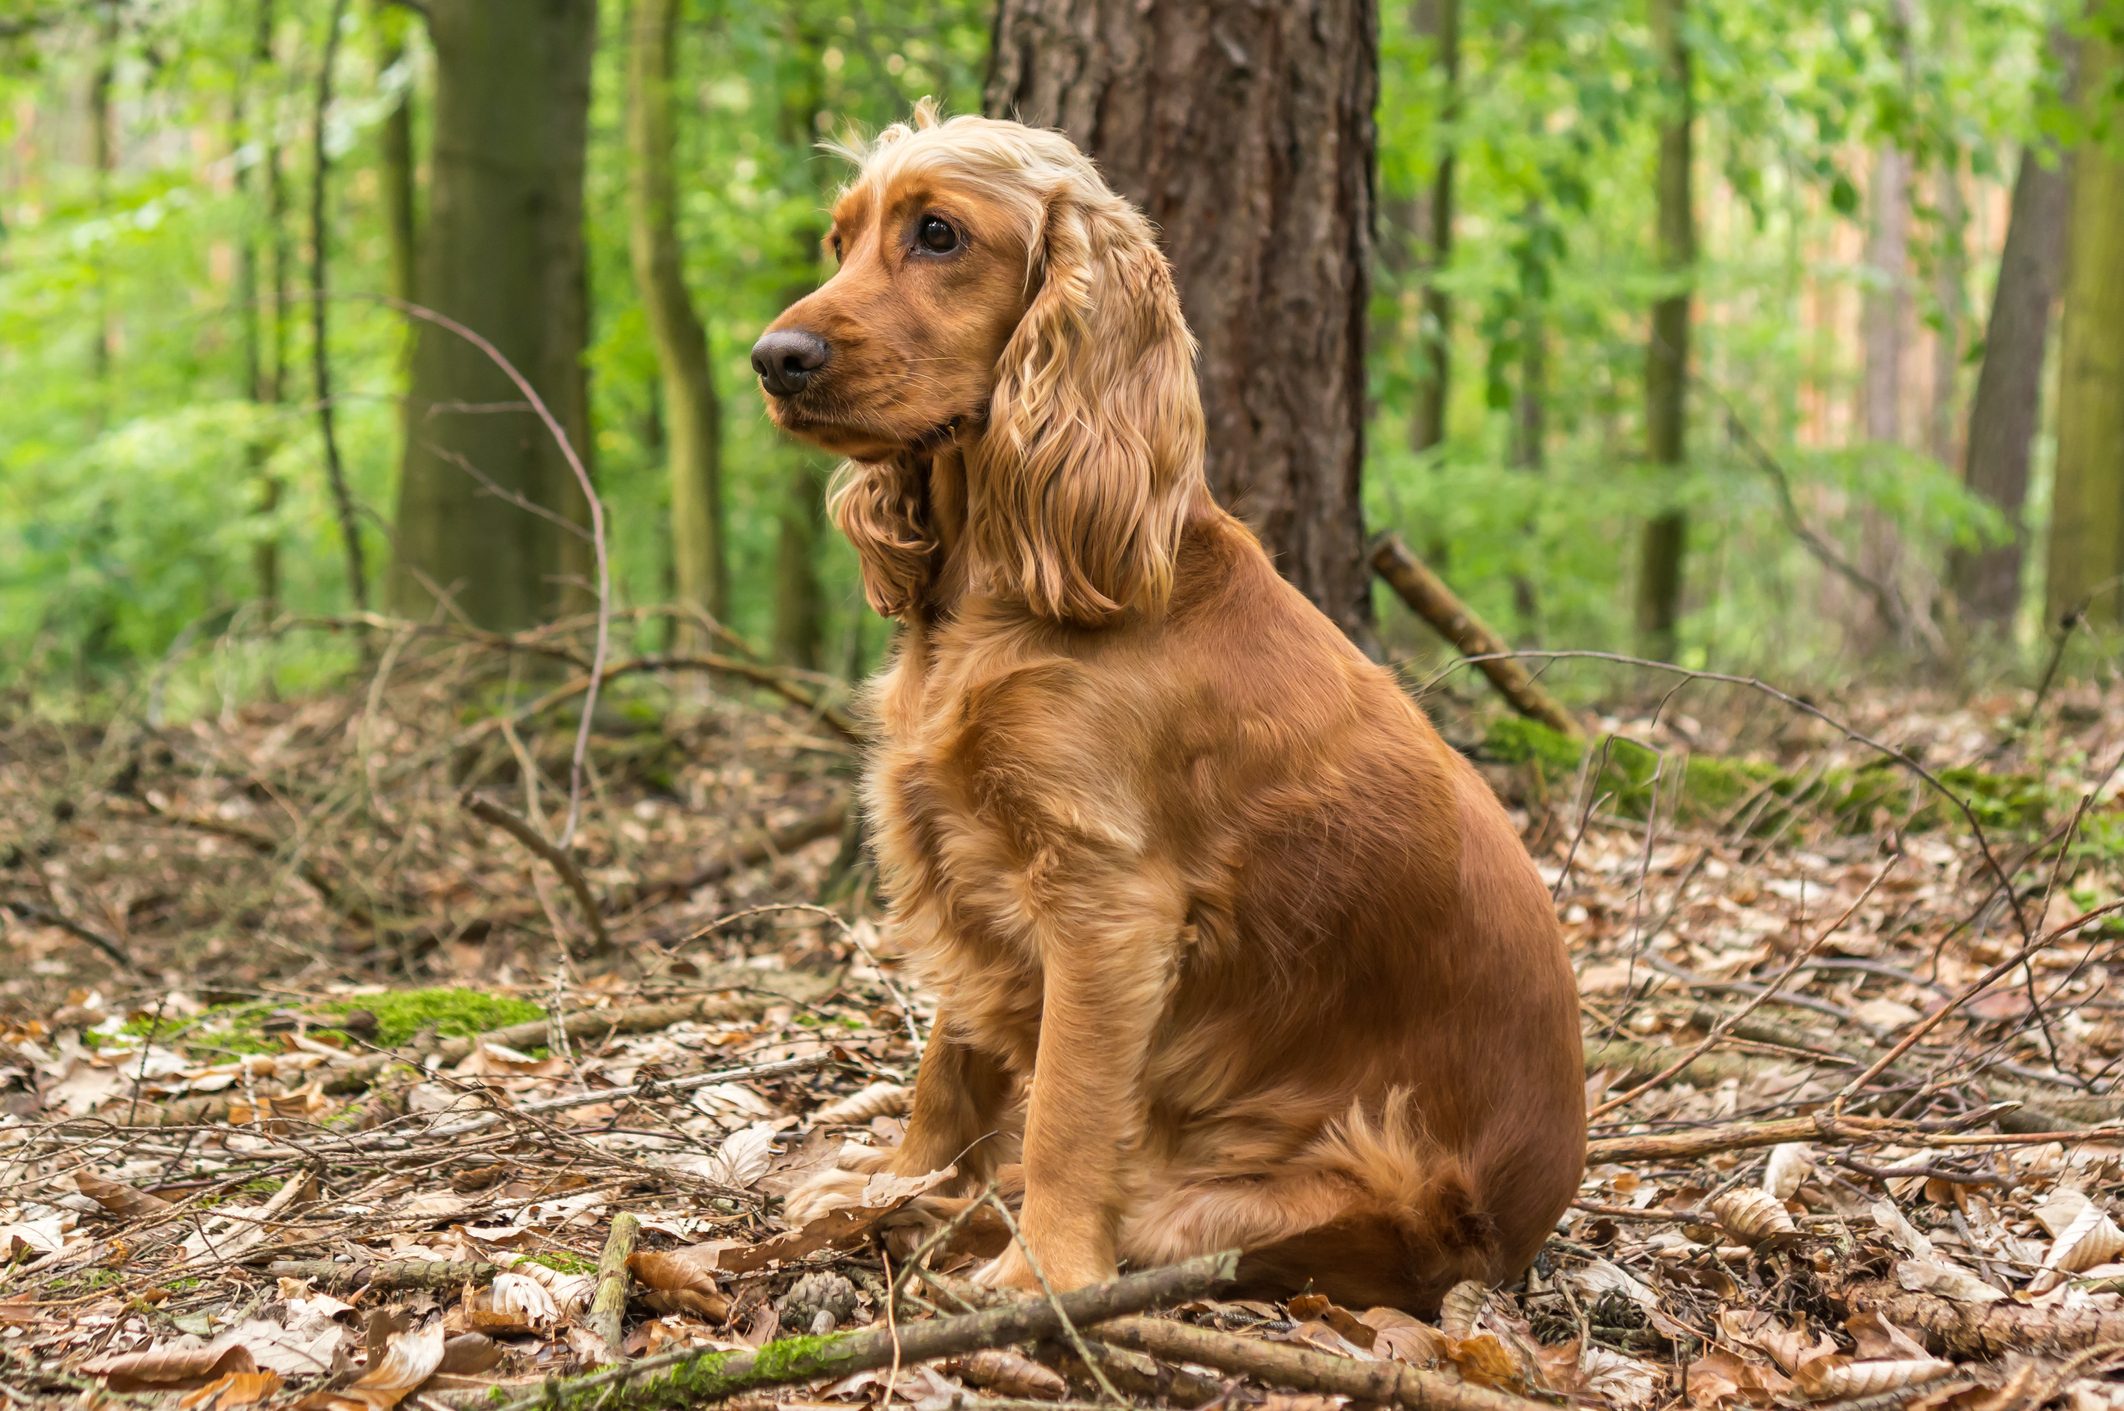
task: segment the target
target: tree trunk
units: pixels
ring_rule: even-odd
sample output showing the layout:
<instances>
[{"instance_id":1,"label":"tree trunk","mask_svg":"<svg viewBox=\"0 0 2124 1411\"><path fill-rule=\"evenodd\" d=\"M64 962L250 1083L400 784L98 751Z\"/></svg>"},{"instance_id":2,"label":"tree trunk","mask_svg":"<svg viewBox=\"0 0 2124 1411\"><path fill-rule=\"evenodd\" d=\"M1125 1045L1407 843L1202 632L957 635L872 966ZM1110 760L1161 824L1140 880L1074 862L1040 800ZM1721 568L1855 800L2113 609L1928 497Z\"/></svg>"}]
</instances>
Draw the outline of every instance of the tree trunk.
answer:
<instances>
[{"instance_id":1,"label":"tree trunk","mask_svg":"<svg viewBox=\"0 0 2124 1411\"><path fill-rule=\"evenodd\" d=\"M2007 522L2007 540L1983 549L1955 550L1949 567L1963 622L2010 632L2019 603L2027 531L2024 520L2033 443L2041 418L2041 392L2050 321L2065 260L2065 233L2070 202L2069 174L2064 156L2045 143L2023 150L2012 194L2009 222L1986 332L1984 354L1969 417L1964 478L1968 489L1997 508Z\"/></svg>"},{"instance_id":2,"label":"tree trunk","mask_svg":"<svg viewBox=\"0 0 2124 1411\"><path fill-rule=\"evenodd\" d=\"M421 243L418 283L425 304L486 338L529 380L578 450L588 452L588 390L582 359L589 333L582 200L591 61L596 37L595 0L429 0L435 83L427 230ZM581 589L566 578L586 560L580 526L588 511L564 456L505 376L482 352L447 329L423 322L415 338L404 464L396 513L395 604L404 614L426 616L443 597L470 621L495 630L517 630L584 604Z\"/></svg>"},{"instance_id":3,"label":"tree trunk","mask_svg":"<svg viewBox=\"0 0 2124 1411\"><path fill-rule=\"evenodd\" d=\"M710 363L707 336L685 283L676 212L674 85L677 0L635 0L630 36L627 135L631 167L629 243L632 265L661 369L667 430L673 575L679 602L721 621L726 609L727 585L721 455L721 412Z\"/></svg>"},{"instance_id":4,"label":"tree trunk","mask_svg":"<svg viewBox=\"0 0 2124 1411\"><path fill-rule=\"evenodd\" d=\"M810 670L823 665L825 602L819 575L820 546L825 536L824 503L828 479L827 462L810 447L794 444L785 447L776 543L772 643L777 659ZM782 96L778 134L796 171L818 171L814 144L818 114L826 104L820 58L823 45L820 30L805 22L801 7L791 7L783 29L785 70L777 86ZM819 267L824 230L820 222L801 222L795 234L791 263L792 280L778 304L785 308L812 290Z\"/></svg>"},{"instance_id":5,"label":"tree trunk","mask_svg":"<svg viewBox=\"0 0 2124 1411\"><path fill-rule=\"evenodd\" d=\"M1432 450L1444 441L1451 355L1451 303L1440 281L1450 261L1453 235L1455 159L1450 137L1440 145L1431 189L1419 206L1416 238L1421 294L1417 339L1419 378L1410 418L1410 445L1418 455ZM1441 112L1449 131L1458 114L1460 59L1460 0L1416 0L1411 27L1431 42L1433 57L1443 81L1446 97Z\"/></svg>"},{"instance_id":6,"label":"tree trunk","mask_svg":"<svg viewBox=\"0 0 2124 1411\"><path fill-rule=\"evenodd\" d=\"M987 100L989 110L1059 127L1093 155L1118 189L1141 205L1163 233L1189 323L1200 341L1210 484L1222 500L1254 525L1283 572L1346 632L1367 641L1371 616L1360 491L1365 409L1365 337L1377 77L1377 18L1375 0L1081 0L1000 0Z\"/></svg>"},{"instance_id":7,"label":"tree trunk","mask_svg":"<svg viewBox=\"0 0 2124 1411\"><path fill-rule=\"evenodd\" d=\"M335 425L336 412L329 357L329 251L327 215L331 166L327 141L327 122L331 105L334 71L349 0L334 0L328 15L326 40L320 62L312 136L312 182L310 214L312 361L318 420L327 477L339 523L352 603L358 611L366 612L369 606L367 574L360 525L340 454Z\"/></svg>"},{"instance_id":8,"label":"tree trunk","mask_svg":"<svg viewBox=\"0 0 2124 1411\"><path fill-rule=\"evenodd\" d=\"M1523 289L1519 326L1520 378L1515 392L1510 439L1510 461L1514 468L1538 478L1546 465L1547 329L1544 307L1538 295ZM1522 639L1538 638L1541 628L1539 595L1533 578L1523 569L1513 574L1514 597ZM1527 218L1530 224L1541 219L1538 203L1530 203ZM1533 543L1535 527L1531 521L1522 526L1527 543Z\"/></svg>"},{"instance_id":9,"label":"tree trunk","mask_svg":"<svg viewBox=\"0 0 2124 1411\"><path fill-rule=\"evenodd\" d=\"M99 29L97 65L90 80L89 105L91 159L95 175L95 203L99 213L108 213L111 179L117 167L117 119L113 99L120 35L120 6L112 0L105 0ZM95 258L96 329L91 348L91 371L99 399L95 420L99 431L109 422L112 397L110 382L116 356L117 334L107 257L100 247Z\"/></svg>"},{"instance_id":10,"label":"tree trunk","mask_svg":"<svg viewBox=\"0 0 2124 1411\"><path fill-rule=\"evenodd\" d=\"M2046 602L2053 623L2085 607L2093 621L2106 625L2124 624L2124 278L2124 163L2101 143L2103 109L2119 78L2120 49L2097 34L2083 40L2081 90L2095 140L2075 154L2060 365L2056 470Z\"/></svg>"},{"instance_id":11,"label":"tree trunk","mask_svg":"<svg viewBox=\"0 0 2124 1411\"><path fill-rule=\"evenodd\" d=\"M263 153L265 208L261 222L242 234L238 267L238 297L242 307L246 395L261 408L281 401L287 301L285 273L280 254L280 228L284 218L284 189L279 174L277 110L264 104L262 117L255 115L248 101L251 92L263 94L273 91L275 0L257 0L251 71L237 89L235 120L238 146L256 141ZM260 610L270 619L280 607L279 542L269 527L261 529L251 548L252 574ZM247 452L260 519L269 520L278 507L280 488L269 467L269 449L263 438L253 438ZM248 194L253 176L248 168L238 166L239 189ZM271 292L266 291L265 255L272 256Z\"/></svg>"},{"instance_id":12,"label":"tree trunk","mask_svg":"<svg viewBox=\"0 0 2124 1411\"><path fill-rule=\"evenodd\" d=\"M1653 31L1662 66L1666 109L1658 135L1657 190L1657 238L1660 267L1678 287L1654 305L1646 371L1648 460L1664 471L1662 491L1673 492L1685 461L1686 401L1695 238L1691 186L1693 103L1691 60L1682 32L1685 0L1650 0ZM1644 529L1636 617L1642 646L1647 654L1666 661L1677 652L1687 522L1681 507L1669 506L1657 512Z\"/></svg>"},{"instance_id":13,"label":"tree trunk","mask_svg":"<svg viewBox=\"0 0 2124 1411\"><path fill-rule=\"evenodd\" d=\"M414 116L415 89L409 75L403 75L381 126L381 183L388 252L388 293L397 300L410 303L416 300L417 221ZM412 22L408 11L389 0L377 0L378 67L385 75L407 62L407 34Z\"/></svg>"}]
</instances>

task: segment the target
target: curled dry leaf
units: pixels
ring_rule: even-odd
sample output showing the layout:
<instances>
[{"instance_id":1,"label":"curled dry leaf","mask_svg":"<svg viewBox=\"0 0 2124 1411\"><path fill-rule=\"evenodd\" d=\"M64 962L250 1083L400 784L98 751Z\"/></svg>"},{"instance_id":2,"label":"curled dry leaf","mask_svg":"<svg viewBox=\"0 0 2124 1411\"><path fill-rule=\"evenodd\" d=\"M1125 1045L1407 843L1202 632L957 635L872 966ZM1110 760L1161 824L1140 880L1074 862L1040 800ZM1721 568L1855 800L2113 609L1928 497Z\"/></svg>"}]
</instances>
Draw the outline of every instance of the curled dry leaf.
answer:
<instances>
[{"instance_id":1,"label":"curled dry leaf","mask_svg":"<svg viewBox=\"0 0 2124 1411\"><path fill-rule=\"evenodd\" d=\"M1706 1206L1723 1228L1738 1241L1751 1247L1760 1247L1796 1237L1799 1233L1790 1214L1778 1199L1764 1190L1740 1187L1725 1192L1713 1198Z\"/></svg>"},{"instance_id":2,"label":"curled dry leaf","mask_svg":"<svg viewBox=\"0 0 2124 1411\"><path fill-rule=\"evenodd\" d=\"M1457 1342L1472 1336L1476 1320L1488 1300L1488 1287L1479 1281L1467 1280L1453 1286L1442 1298L1439 1316L1439 1326L1447 1338Z\"/></svg>"},{"instance_id":3,"label":"curled dry leaf","mask_svg":"<svg viewBox=\"0 0 2124 1411\"><path fill-rule=\"evenodd\" d=\"M80 1191L94 1200L108 1212L126 1219L143 1218L171 1209L171 1202L127 1184L85 1170L74 1173L74 1181Z\"/></svg>"},{"instance_id":4,"label":"curled dry leaf","mask_svg":"<svg viewBox=\"0 0 2124 1411\"><path fill-rule=\"evenodd\" d=\"M1764 1173L1762 1189L1778 1201L1790 1200L1814 1169L1813 1147L1805 1143L1783 1143L1772 1148Z\"/></svg>"},{"instance_id":5,"label":"curled dry leaf","mask_svg":"<svg viewBox=\"0 0 2124 1411\"><path fill-rule=\"evenodd\" d=\"M944 1370L972 1384L1007 1397L1057 1401L1067 1395L1067 1383L1059 1373L1018 1353L1005 1349L992 1347L949 1359L943 1364Z\"/></svg>"},{"instance_id":6,"label":"curled dry leaf","mask_svg":"<svg viewBox=\"0 0 2124 1411\"><path fill-rule=\"evenodd\" d=\"M1809 1365L1797 1375L1795 1385L1800 1394L1810 1400L1868 1397L1934 1381L1955 1371L1953 1364L1937 1359L1926 1358L1860 1362L1826 1359Z\"/></svg>"},{"instance_id":7,"label":"curled dry leaf","mask_svg":"<svg viewBox=\"0 0 2124 1411\"><path fill-rule=\"evenodd\" d=\"M1787 1375L1796 1375L1812 1365L1831 1358L1836 1354L1836 1344L1825 1335L1811 1335L1768 1313L1742 1309L1728 1309L1719 1314L1720 1327L1735 1342L1767 1355Z\"/></svg>"},{"instance_id":8,"label":"curled dry leaf","mask_svg":"<svg viewBox=\"0 0 2124 1411\"><path fill-rule=\"evenodd\" d=\"M646 1289L645 1301L659 1312L688 1312L719 1323L729 1315L730 1299L718 1286L715 1278L719 1253L730 1246L728 1241L714 1241L669 1251L637 1250L628 1259L629 1270Z\"/></svg>"},{"instance_id":9,"label":"curled dry leaf","mask_svg":"<svg viewBox=\"0 0 2124 1411\"><path fill-rule=\"evenodd\" d=\"M1931 1260L1935 1251L1931 1240L1912 1225L1891 1201L1883 1199L1871 1203L1870 1213L1877 1227L1909 1253L1923 1260Z\"/></svg>"},{"instance_id":10,"label":"curled dry leaf","mask_svg":"<svg viewBox=\"0 0 2124 1411\"><path fill-rule=\"evenodd\" d=\"M903 1116L908 1112L912 1098L912 1087L886 1082L875 1082L853 1093L821 1107L813 1114L812 1125L817 1126L864 1124L880 1116Z\"/></svg>"},{"instance_id":11,"label":"curled dry leaf","mask_svg":"<svg viewBox=\"0 0 2124 1411\"><path fill-rule=\"evenodd\" d=\"M277 1394L283 1383L279 1373L269 1370L231 1373L183 1395L177 1404L181 1411L233 1411L265 1401Z\"/></svg>"},{"instance_id":12,"label":"curled dry leaf","mask_svg":"<svg viewBox=\"0 0 2124 1411\"><path fill-rule=\"evenodd\" d=\"M496 1261L518 1274L536 1281L548 1291L563 1316L573 1316L587 1309L594 1294L597 1281L595 1275L564 1272L520 1255L502 1254Z\"/></svg>"},{"instance_id":13,"label":"curled dry leaf","mask_svg":"<svg viewBox=\"0 0 2124 1411\"><path fill-rule=\"evenodd\" d=\"M1381 1306L1369 1309L1356 1317L1373 1331L1371 1349L1377 1356L1421 1367L1433 1366L1445 1358L1448 1347L1446 1334L1400 1310Z\"/></svg>"},{"instance_id":14,"label":"curled dry leaf","mask_svg":"<svg viewBox=\"0 0 2124 1411\"><path fill-rule=\"evenodd\" d=\"M552 1329L562 1320L560 1310L551 1292L535 1279L512 1270L498 1273L489 1288L476 1290L465 1298L464 1307L467 1323L474 1331L510 1333L543 1332Z\"/></svg>"},{"instance_id":15,"label":"curled dry leaf","mask_svg":"<svg viewBox=\"0 0 2124 1411\"><path fill-rule=\"evenodd\" d=\"M2089 1202L2063 1231L2058 1233L2051 1248L2044 1257L2042 1270L2032 1279L2029 1288L2032 1293L2045 1292L2062 1282L2066 1274L2082 1272L2108 1261L2124 1250L2124 1234L2100 1205Z\"/></svg>"},{"instance_id":16,"label":"curled dry leaf","mask_svg":"<svg viewBox=\"0 0 2124 1411\"><path fill-rule=\"evenodd\" d=\"M100 1357L82 1365L81 1372L103 1378L112 1392L171 1390L201 1386L232 1373L253 1373L258 1370L250 1351L239 1345L197 1343L188 1345L159 1346L136 1352Z\"/></svg>"},{"instance_id":17,"label":"curled dry leaf","mask_svg":"<svg viewBox=\"0 0 2124 1411\"><path fill-rule=\"evenodd\" d=\"M1937 1260L1912 1259L1900 1261L1896 1267L1898 1284L1907 1291L1932 1293L1956 1302L1987 1303L2003 1300L2006 1296L2002 1291L1988 1284L1966 1269Z\"/></svg>"},{"instance_id":18,"label":"curled dry leaf","mask_svg":"<svg viewBox=\"0 0 2124 1411\"><path fill-rule=\"evenodd\" d=\"M773 1158L773 1142L782 1124L778 1122L755 1122L725 1137L712 1157L698 1168L701 1175L719 1184L740 1190L749 1188L767 1173Z\"/></svg>"},{"instance_id":19,"label":"curled dry leaf","mask_svg":"<svg viewBox=\"0 0 2124 1411\"><path fill-rule=\"evenodd\" d=\"M391 1329L384 1333L380 1349L372 1348L371 1364L360 1378L341 1391L319 1391L297 1403L296 1411L388 1411L429 1380L442 1365L446 1334L441 1320L430 1320L418 1326Z\"/></svg>"},{"instance_id":20,"label":"curled dry leaf","mask_svg":"<svg viewBox=\"0 0 2124 1411\"><path fill-rule=\"evenodd\" d=\"M1587 1346L1580 1355L1579 1370L1584 1388L1601 1405L1634 1408L1650 1407L1661 1400L1667 1385L1666 1369L1597 1344Z\"/></svg>"}]
</instances>

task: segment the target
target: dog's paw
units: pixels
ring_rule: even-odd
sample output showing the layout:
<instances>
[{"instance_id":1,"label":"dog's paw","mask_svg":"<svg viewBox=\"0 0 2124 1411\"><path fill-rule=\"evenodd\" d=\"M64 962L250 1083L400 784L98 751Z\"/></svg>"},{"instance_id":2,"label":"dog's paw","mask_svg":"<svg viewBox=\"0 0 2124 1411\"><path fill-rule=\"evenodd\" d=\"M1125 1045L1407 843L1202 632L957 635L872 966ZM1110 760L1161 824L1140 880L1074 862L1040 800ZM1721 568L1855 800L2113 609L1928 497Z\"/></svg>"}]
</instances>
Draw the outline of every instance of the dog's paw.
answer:
<instances>
[{"instance_id":1,"label":"dog's paw","mask_svg":"<svg viewBox=\"0 0 2124 1411\"><path fill-rule=\"evenodd\" d=\"M973 1282L980 1288L999 1291L1040 1292L1039 1280L1020 1246L1014 1243L974 1273Z\"/></svg>"}]
</instances>

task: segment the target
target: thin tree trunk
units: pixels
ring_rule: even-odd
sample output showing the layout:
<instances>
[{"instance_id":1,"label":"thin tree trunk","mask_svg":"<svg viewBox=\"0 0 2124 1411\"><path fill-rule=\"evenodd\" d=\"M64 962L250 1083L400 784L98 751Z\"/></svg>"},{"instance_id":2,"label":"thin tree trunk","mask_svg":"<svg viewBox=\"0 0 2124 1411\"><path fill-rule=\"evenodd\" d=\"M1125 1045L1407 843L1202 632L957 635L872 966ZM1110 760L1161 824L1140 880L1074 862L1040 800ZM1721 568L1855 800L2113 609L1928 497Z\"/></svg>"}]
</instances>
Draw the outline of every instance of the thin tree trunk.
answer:
<instances>
[{"instance_id":1,"label":"thin tree trunk","mask_svg":"<svg viewBox=\"0 0 2124 1411\"><path fill-rule=\"evenodd\" d=\"M1511 465L1534 478L1542 475L1546 464L1547 334L1545 312L1537 296L1523 292L1520 322L1520 378L1514 397L1510 444ZM1540 605L1535 583L1524 569L1513 576L1514 599L1523 638L1534 638L1540 634ZM1531 521L1523 527L1523 537L1531 543L1534 535ZM1529 211L1529 219L1538 219L1538 207Z\"/></svg>"},{"instance_id":2,"label":"thin tree trunk","mask_svg":"<svg viewBox=\"0 0 2124 1411\"><path fill-rule=\"evenodd\" d=\"M2041 420L2041 394L2051 318L2066 257L2065 238L2071 192L2067 158L2048 143L2036 143L2022 151L2013 191L2007 232L1985 336L1984 354L1969 415L1964 480L1970 491L1992 504L2006 521L2007 539L1985 548L1956 550L1950 561L1950 576L1964 623L2010 632L2020 601L2027 528L2024 519L2034 439ZM2061 43L2065 65L2071 66L2069 47Z\"/></svg>"},{"instance_id":3,"label":"thin tree trunk","mask_svg":"<svg viewBox=\"0 0 2124 1411\"><path fill-rule=\"evenodd\" d=\"M368 610L368 582L360 528L337 441L329 352L329 244L327 224L330 171L327 132L335 65L349 0L333 0L318 80L313 130L310 221L311 297L313 380L326 473L340 527L351 599L358 610Z\"/></svg>"},{"instance_id":4,"label":"thin tree trunk","mask_svg":"<svg viewBox=\"0 0 2124 1411\"><path fill-rule=\"evenodd\" d=\"M629 50L630 255L661 370L669 451L671 546L678 601L721 620L727 597L720 432L721 412L710 364L706 333L685 284L676 213L675 126L672 96L678 11L676 0L635 0Z\"/></svg>"},{"instance_id":5,"label":"thin tree trunk","mask_svg":"<svg viewBox=\"0 0 2124 1411\"><path fill-rule=\"evenodd\" d=\"M2124 625L2124 278L2124 163L2096 139L2075 154L2060 366L2056 471L2046 602L2053 624L2082 609L2099 625ZM2096 33L2083 40L2081 90L2093 133L2104 133L2103 111L2118 79L2120 49Z\"/></svg>"},{"instance_id":6,"label":"thin tree trunk","mask_svg":"<svg viewBox=\"0 0 2124 1411\"><path fill-rule=\"evenodd\" d=\"M244 395L262 409L278 401L277 379L268 358L262 243L269 249L274 234L252 222L240 235L237 272L237 297L242 323ZM269 87L272 62L273 0L258 0L253 64L232 99L232 148L239 152L255 141L263 151L274 143L273 115L269 107L263 121L256 120L249 95ZM278 613L280 596L278 542L269 522L261 526L251 548L254 588L261 611L269 618ZM277 503L277 487L268 470L269 449L262 435L253 435L246 450L260 518L267 521ZM236 169L238 190L249 207L255 176L250 165L239 163Z\"/></svg>"},{"instance_id":7,"label":"thin tree trunk","mask_svg":"<svg viewBox=\"0 0 2124 1411\"><path fill-rule=\"evenodd\" d=\"M393 298L408 303L416 301L417 228L416 163L414 152L414 85L406 78L394 96L380 129L381 183L388 255L388 291ZM377 0L378 66L386 74L407 61L407 34L412 22L406 10L390 0Z\"/></svg>"},{"instance_id":8,"label":"thin tree trunk","mask_svg":"<svg viewBox=\"0 0 2124 1411\"><path fill-rule=\"evenodd\" d=\"M1417 242L1421 292L1417 340L1419 380L1410 414L1410 445L1420 455L1444 442L1451 364L1451 302L1440 281L1451 259L1453 235L1455 158L1450 136L1440 147L1430 191L1419 204ZM1411 27L1431 42L1433 58L1443 80L1445 96L1441 114L1449 132L1458 115L1460 72L1460 0L1415 0Z\"/></svg>"},{"instance_id":9,"label":"thin tree trunk","mask_svg":"<svg viewBox=\"0 0 2124 1411\"><path fill-rule=\"evenodd\" d=\"M582 204L591 63L596 41L595 0L428 0L435 80L426 225L418 248L422 303L486 337L532 383L576 449L589 451L587 385L582 359L589 332ZM440 596L480 626L511 631L583 605L582 589L567 576L588 558L581 527L588 510L566 459L507 379L481 351L441 327L423 323L415 337L405 459L397 505L393 602L405 614L426 616Z\"/></svg>"},{"instance_id":10,"label":"thin tree trunk","mask_svg":"<svg viewBox=\"0 0 2124 1411\"><path fill-rule=\"evenodd\" d=\"M1200 341L1210 484L1223 501L1254 524L1284 574L1354 638L1369 640L1371 612L1360 494L1365 408L1365 338L1377 78L1377 18L1375 0L1318 0L1305 4L1259 4L1249 0L1001 0L986 106L1065 130L1160 227L1190 325Z\"/></svg>"},{"instance_id":11,"label":"thin tree trunk","mask_svg":"<svg viewBox=\"0 0 2124 1411\"><path fill-rule=\"evenodd\" d=\"M1673 493L1685 462L1686 402L1695 239L1691 177L1693 105L1691 58L1682 33L1685 0L1650 0L1654 37L1662 68L1666 108L1659 132L1657 174L1659 266L1679 286L1654 305L1646 371L1648 460L1663 471L1663 491ZM1671 660L1677 649L1687 531L1683 509L1671 505L1657 512L1644 528L1636 615L1640 638L1647 655Z\"/></svg>"},{"instance_id":12,"label":"thin tree trunk","mask_svg":"<svg viewBox=\"0 0 2124 1411\"><path fill-rule=\"evenodd\" d=\"M824 503L828 479L825 461L809 447L789 445L782 452L787 459L777 520L772 641L776 658L807 670L823 665L825 604L819 573L820 546L825 536ZM815 26L806 23L801 7L791 7L784 21L783 42L787 65L778 85L782 95L778 134L796 170L816 171L814 145L818 115L826 103L821 62L822 36ZM791 268L798 276L784 292L778 306L787 307L812 289L825 230L819 223L806 220L795 231Z\"/></svg>"},{"instance_id":13,"label":"thin tree trunk","mask_svg":"<svg viewBox=\"0 0 2124 1411\"><path fill-rule=\"evenodd\" d=\"M284 399L289 307L286 193L279 151L279 104L268 97L254 135L262 153L264 208L258 231L245 236L242 258L250 397L261 407L278 406ZM275 51L276 0L258 0L255 15L252 81L243 86L271 96L279 91ZM269 617L278 613L281 603L280 543L269 528L258 535L251 550L253 579L261 610ZM282 492L263 443L253 443L251 461L257 513L268 525L277 512Z\"/></svg>"},{"instance_id":14,"label":"thin tree trunk","mask_svg":"<svg viewBox=\"0 0 2124 1411\"><path fill-rule=\"evenodd\" d=\"M99 30L97 66L91 78L89 95L91 160L95 176L95 202L99 211L107 211L117 160L117 118L113 101L120 36L120 8L115 0L105 0ZM110 421L112 396L111 379L116 358L117 333L107 257L100 248L95 260L96 329L91 348L91 374L98 396L96 423L99 431Z\"/></svg>"}]
</instances>

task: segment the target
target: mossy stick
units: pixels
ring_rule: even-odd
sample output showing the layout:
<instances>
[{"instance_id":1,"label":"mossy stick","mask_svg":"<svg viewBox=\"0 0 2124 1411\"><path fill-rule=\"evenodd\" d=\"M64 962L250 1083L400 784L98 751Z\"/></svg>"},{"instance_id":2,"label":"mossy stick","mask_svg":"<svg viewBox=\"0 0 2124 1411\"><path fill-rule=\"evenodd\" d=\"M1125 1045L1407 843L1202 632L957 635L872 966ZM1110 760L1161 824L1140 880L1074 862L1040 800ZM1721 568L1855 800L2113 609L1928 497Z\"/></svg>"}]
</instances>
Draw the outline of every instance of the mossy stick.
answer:
<instances>
[{"instance_id":1,"label":"mossy stick","mask_svg":"<svg viewBox=\"0 0 2124 1411\"><path fill-rule=\"evenodd\" d=\"M522 1398L502 1404L497 1411L579 1411L592 1406L630 1411L698 1405L764 1387L795 1384L886 1366L897 1356L910 1365L985 1348L1057 1337L1065 1323L1095 1323L1211 1293L1231 1282L1238 1268L1237 1250L1123 1276L1110 1282L1049 1298L1024 1299L995 1308L888 1329L880 1327L827 1336L780 1339L753 1351L695 1350L653 1358L587 1376L550 1379Z\"/></svg>"},{"instance_id":2,"label":"mossy stick","mask_svg":"<svg viewBox=\"0 0 2124 1411\"><path fill-rule=\"evenodd\" d=\"M621 1357L624 1319L628 1300L629 1272L628 1260L634 1248L640 1228L640 1219L631 1213L621 1212L613 1217L609 1234L598 1264L597 1281L590 1309L590 1325L617 1359Z\"/></svg>"}]
</instances>

